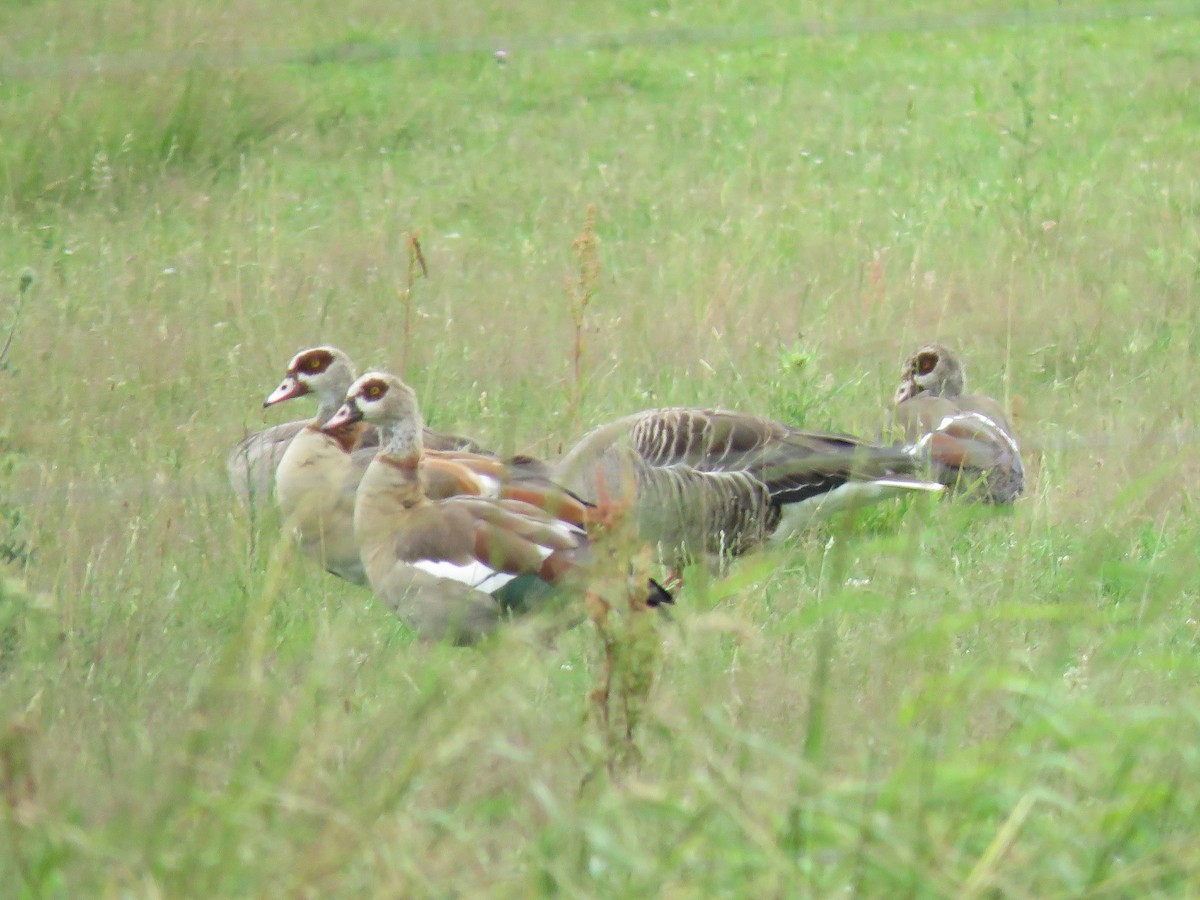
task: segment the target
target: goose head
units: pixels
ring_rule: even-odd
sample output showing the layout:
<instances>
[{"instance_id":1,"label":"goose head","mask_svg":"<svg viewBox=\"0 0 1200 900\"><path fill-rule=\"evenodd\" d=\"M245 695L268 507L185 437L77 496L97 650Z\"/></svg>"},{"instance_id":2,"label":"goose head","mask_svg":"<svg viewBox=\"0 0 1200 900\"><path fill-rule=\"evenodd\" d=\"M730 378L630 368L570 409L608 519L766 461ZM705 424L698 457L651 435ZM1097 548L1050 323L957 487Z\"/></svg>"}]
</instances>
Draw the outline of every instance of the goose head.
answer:
<instances>
[{"instance_id":1,"label":"goose head","mask_svg":"<svg viewBox=\"0 0 1200 900\"><path fill-rule=\"evenodd\" d=\"M355 377L354 367L348 357L341 351L331 346L321 346L304 350L296 354L289 363L283 381L266 399L263 404L264 408L291 399L311 394L317 398L319 407L318 418L326 421L338 407Z\"/></svg>"},{"instance_id":2,"label":"goose head","mask_svg":"<svg viewBox=\"0 0 1200 900\"><path fill-rule=\"evenodd\" d=\"M965 369L961 360L953 350L941 344L928 344L918 349L903 365L900 384L894 398L896 404L924 394L932 396L957 397L965 391Z\"/></svg>"},{"instance_id":3,"label":"goose head","mask_svg":"<svg viewBox=\"0 0 1200 900\"><path fill-rule=\"evenodd\" d=\"M353 422L364 421L373 425L380 432L382 450L389 455L419 455L423 447L422 437L423 423L415 392L397 376L381 372L369 372L355 380L346 393L345 400L323 429L329 433Z\"/></svg>"}]
</instances>

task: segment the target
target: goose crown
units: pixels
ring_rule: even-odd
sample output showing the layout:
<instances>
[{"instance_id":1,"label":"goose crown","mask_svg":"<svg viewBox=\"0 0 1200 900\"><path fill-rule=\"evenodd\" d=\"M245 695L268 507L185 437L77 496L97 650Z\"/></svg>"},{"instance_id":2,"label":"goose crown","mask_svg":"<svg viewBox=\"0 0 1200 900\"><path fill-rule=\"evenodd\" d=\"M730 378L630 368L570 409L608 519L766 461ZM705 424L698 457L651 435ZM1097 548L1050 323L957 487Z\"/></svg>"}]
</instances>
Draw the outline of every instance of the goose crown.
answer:
<instances>
[{"instance_id":1,"label":"goose crown","mask_svg":"<svg viewBox=\"0 0 1200 900\"><path fill-rule=\"evenodd\" d=\"M906 360L902 368L900 384L893 401L898 404L923 394L945 397L957 397L964 392L966 384L965 367L956 353L944 345L935 343L922 346Z\"/></svg>"}]
</instances>

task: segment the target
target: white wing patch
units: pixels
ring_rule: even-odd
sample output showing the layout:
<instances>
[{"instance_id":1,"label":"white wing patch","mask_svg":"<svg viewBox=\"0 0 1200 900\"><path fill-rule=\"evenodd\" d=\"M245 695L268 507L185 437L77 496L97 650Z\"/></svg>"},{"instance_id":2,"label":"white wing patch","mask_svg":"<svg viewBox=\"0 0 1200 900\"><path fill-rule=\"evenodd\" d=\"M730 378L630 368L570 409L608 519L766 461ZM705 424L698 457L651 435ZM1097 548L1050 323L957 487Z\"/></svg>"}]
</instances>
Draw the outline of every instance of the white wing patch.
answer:
<instances>
[{"instance_id":1,"label":"white wing patch","mask_svg":"<svg viewBox=\"0 0 1200 900\"><path fill-rule=\"evenodd\" d=\"M990 417L978 412L964 412L944 417L935 430L939 431L948 429L955 424L970 420L978 424L987 435L1002 442L1015 454L1019 453L1016 442L1008 432Z\"/></svg>"},{"instance_id":2,"label":"white wing patch","mask_svg":"<svg viewBox=\"0 0 1200 900\"><path fill-rule=\"evenodd\" d=\"M884 478L879 478L870 483L883 487L912 491L924 491L932 493L938 493L944 490L944 485L936 482L919 481L901 478L892 479Z\"/></svg>"},{"instance_id":3,"label":"white wing patch","mask_svg":"<svg viewBox=\"0 0 1200 900\"><path fill-rule=\"evenodd\" d=\"M936 433L948 431L955 426L973 428L974 436L968 439L998 444L1007 449L1012 455L1015 469L1021 470L1019 447L1014 437L994 420L980 412L971 411L946 415L931 432L924 435L909 448L910 455L919 457L927 448Z\"/></svg>"},{"instance_id":4,"label":"white wing patch","mask_svg":"<svg viewBox=\"0 0 1200 900\"><path fill-rule=\"evenodd\" d=\"M943 490L942 484L899 478L882 478L871 481L851 481L818 496L796 503L787 504L782 507L782 514L779 524L768 540L774 542L783 540L798 532L839 512L871 505L885 499L914 491L937 493Z\"/></svg>"},{"instance_id":5,"label":"white wing patch","mask_svg":"<svg viewBox=\"0 0 1200 900\"><path fill-rule=\"evenodd\" d=\"M483 474L476 472L472 472L477 482L480 493L482 496L494 499L500 498L501 493L501 484L500 480L492 476Z\"/></svg>"},{"instance_id":6,"label":"white wing patch","mask_svg":"<svg viewBox=\"0 0 1200 900\"><path fill-rule=\"evenodd\" d=\"M459 582L486 593L490 593L499 589L515 578L515 574L498 571L478 561L468 564L462 565L449 562L425 560L413 563L414 567L435 576Z\"/></svg>"}]
</instances>

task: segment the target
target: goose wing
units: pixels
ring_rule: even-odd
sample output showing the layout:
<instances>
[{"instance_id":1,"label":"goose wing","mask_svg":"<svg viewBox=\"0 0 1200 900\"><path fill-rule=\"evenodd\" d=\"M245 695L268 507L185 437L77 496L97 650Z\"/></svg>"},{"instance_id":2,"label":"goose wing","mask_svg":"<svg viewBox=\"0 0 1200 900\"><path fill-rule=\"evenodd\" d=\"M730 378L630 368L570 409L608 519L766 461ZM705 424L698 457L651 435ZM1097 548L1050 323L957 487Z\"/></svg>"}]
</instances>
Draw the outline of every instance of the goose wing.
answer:
<instances>
[{"instance_id":1,"label":"goose wing","mask_svg":"<svg viewBox=\"0 0 1200 900\"><path fill-rule=\"evenodd\" d=\"M930 464L939 480L948 485L961 487L972 481L978 482L971 493L986 502L1010 503L1024 490L1024 473L1019 447L1008 421L995 401L985 397L966 396L955 398L920 396L899 404L896 410L897 420L911 444L909 451L916 460Z\"/></svg>"},{"instance_id":2,"label":"goose wing","mask_svg":"<svg viewBox=\"0 0 1200 900\"><path fill-rule=\"evenodd\" d=\"M425 505L410 512L395 537L395 558L442 577L462 581L482 590L492 590L509 580L498 576L545 573L548 581L557 580L558 570L546 570L546 561L557 551L572 551L585 545L585 536L581 530L530 505L516 500L498 500L469 496L458 496Z\"/></svg>"}]
</instances>

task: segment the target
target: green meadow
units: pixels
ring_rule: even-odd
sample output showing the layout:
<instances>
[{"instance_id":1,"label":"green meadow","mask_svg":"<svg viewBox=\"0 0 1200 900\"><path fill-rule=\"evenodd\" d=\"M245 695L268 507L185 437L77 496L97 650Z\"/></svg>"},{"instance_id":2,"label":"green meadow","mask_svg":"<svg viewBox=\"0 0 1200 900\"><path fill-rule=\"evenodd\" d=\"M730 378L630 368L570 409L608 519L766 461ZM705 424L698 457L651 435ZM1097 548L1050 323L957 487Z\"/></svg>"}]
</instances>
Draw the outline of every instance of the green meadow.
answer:
<instances>
[{"instance_id":1,"label":"green meadow","mask_svg":"<svg viewBox=\"0 0 1200 900\"><path fill-rule=\"evenodd\" d=\"M0 5L0 347L12 335L0 369L0 882L10 897L788 897L1182 897L1200 894L1200 422L1200 21L1190 4L900 3L550 3L239 2L16 0ZM591 426L648 406L722 405L814 428L880 436L903 358L933 338L963 352L971 385L1012 408L1025 451L1028 490L1008 511L928 499L873 508L735 564L722 578L691 571L670 619L628 616L614 640L626 653L603 720L604 647L591 622L545 646L520 626L470 650L422 644L370 595L291 553L270 502L240 505L225 481L224 454L248 431L312 413L303 401L261 410L294 351L327 342L414 385L431 426L468 434L499 450L554 457ZM594 235L598 272L579 257L584 234Z\"/></svg>"}]
</instances>

